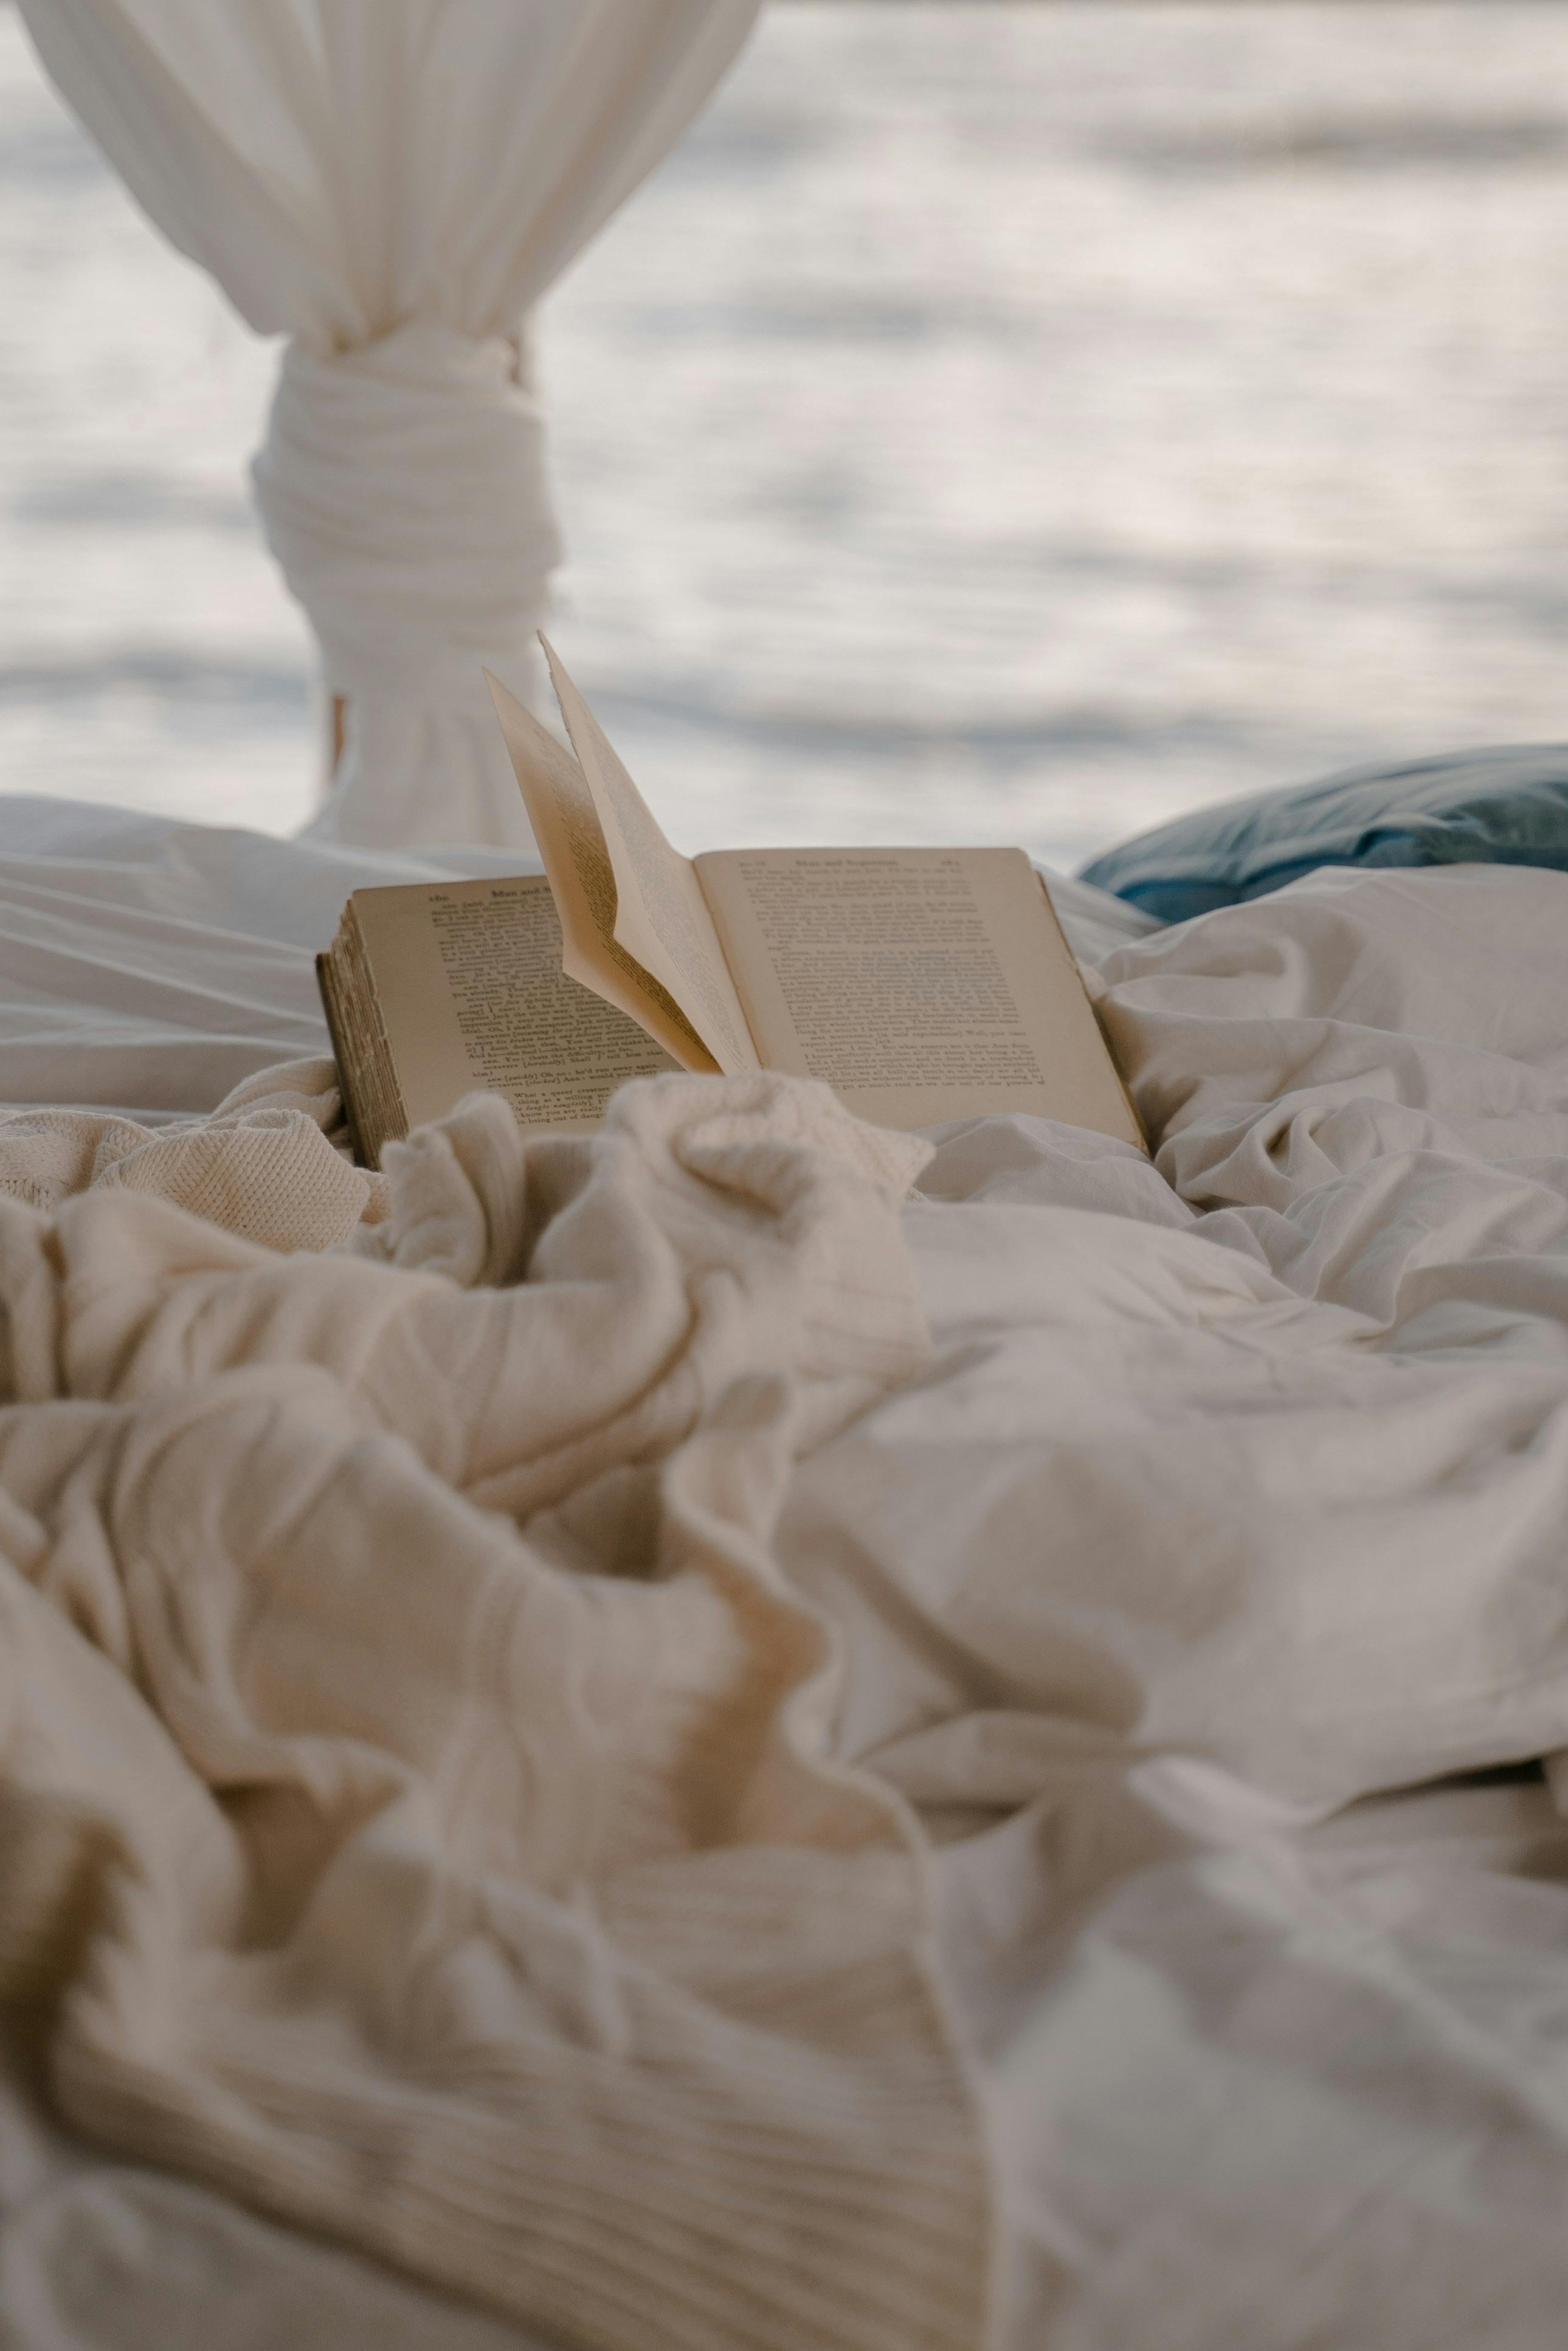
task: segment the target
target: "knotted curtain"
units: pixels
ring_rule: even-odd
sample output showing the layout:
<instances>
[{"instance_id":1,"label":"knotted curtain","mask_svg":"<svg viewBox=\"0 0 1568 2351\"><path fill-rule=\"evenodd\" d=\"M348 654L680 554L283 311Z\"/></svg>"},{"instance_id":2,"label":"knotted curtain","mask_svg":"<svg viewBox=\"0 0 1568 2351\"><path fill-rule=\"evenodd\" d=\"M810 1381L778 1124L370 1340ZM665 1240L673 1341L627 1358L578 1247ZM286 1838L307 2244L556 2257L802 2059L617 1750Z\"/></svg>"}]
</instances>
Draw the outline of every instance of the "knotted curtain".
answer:
<instances>
[{"instance_id":1,"label":"knotted curtain","mask_svg":"<svg viewBox=\"0 0 1568 2351\"><path fill-rule=\"evenodd\" d=\"M527 674L559 547L524 322L534 305L589 238L672 146L741 47L760 0L23 0L23 13L47 69L156 225L215 278L254 329L287 335L267 436L252 469L266 536L320 643L325 687L346 705L346 735L329 796L309 831L378 844L435 840L527 843L528 830L480 681L483 664Z\"/></svg>"}]
</instances>

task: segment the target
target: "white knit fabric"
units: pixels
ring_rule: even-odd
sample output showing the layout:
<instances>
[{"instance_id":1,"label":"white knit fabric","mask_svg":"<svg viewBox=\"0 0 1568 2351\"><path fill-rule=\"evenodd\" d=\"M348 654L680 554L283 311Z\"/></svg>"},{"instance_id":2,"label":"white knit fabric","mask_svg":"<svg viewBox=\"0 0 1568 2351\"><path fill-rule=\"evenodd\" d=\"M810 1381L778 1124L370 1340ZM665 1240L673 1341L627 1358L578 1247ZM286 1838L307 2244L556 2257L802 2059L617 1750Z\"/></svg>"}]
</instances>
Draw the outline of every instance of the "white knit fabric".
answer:
<instances>
[{"instance_id":1,"label":"white knit fabric","mask_svg":"<svg viewBox=\"0 0 1568 2351\"><path fill-rule=\"evenodd\" d=\"M0 1131L0 1298L6 1308L0 1480L0 2005L30 2019L39 2069L78 2129L383 2256L571 2342L643 2351L976 2351L989 2324L988 2204L967 2080L933 1981L920 1846L898 1800L827 1758L831 1646L779 1574L769 1541L789 1462L929 1358L897 1208L927 1146L858 1125L820 1088L779 1078L654 1080L622 1091L598 1137L524 1142L503 1103L481 1096L392 1152L380 1222L356 1226L340 1186L341 1246L311 1255L338 1161L319 1068L254 1081L211 1128L151 1138L137 1151L74 1133L78 1188L50 1210L19 1197L59 1184L60 1113Z\"/></svg>"},{"instance_id":2,"label":"white knit fabric","mask_svg":"<svg viewBox=\"0 0 1568 2351\"><path fill-rule=\"evenodd\" d=\"M335 1064L325 1060L262 1071L235 1089L211 1118L187 1118L153 1129L127 1117L59 1108L16 1111L0 1119L0 1196L51 1214L76 1194L96 1188L152 1195L268 1248L319 1250L347 1239L358 1226L373 1224L386 1215L387 1178L358 1168L326 1136L341 1124Z\"/></svg>"},{"instance_id":3,"label":"white knit fabric","mask_svg":"<svg viewBox=\"0 0 1568 2351\"><path fill-rule=\"evenodd\" d=\"M348 699L346 749L316 832L357 842L465 841L528 845L528 829L479 678L482 663L527 680L559 548L520 322L561 270L678 137L744 41L759 0L23 0L23 11L47 68L159 227L214 276L254 328L291 336L256 482L267 538L320 638L327 687Z\"/></svg>"}]
</instances>

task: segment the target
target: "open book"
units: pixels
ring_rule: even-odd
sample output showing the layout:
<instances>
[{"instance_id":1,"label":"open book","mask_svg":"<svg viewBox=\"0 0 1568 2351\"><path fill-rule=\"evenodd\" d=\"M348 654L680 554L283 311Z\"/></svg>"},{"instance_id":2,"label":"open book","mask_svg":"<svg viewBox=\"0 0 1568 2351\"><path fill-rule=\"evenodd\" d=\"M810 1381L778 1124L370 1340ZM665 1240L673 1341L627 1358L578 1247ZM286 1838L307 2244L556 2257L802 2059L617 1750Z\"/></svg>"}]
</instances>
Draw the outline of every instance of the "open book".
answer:
<instances>
[{"instance_id":1,"label":"open book","mask_svg":"<svg viewBox=\"0 0 1568 2351\"><path fill-rule=\"evenodd\" d=\"M382 1146L480 1087L503 1092L528 1127L591 1127L613 1089L629 1078L671 1069L736 1073L765 1068L825 1080L854 1113L904 1129L1004 1108L1050 1116L1143 1144L1141 1133L1040 880L1021 850L889 848L711 852L688 861L671 846L556 655L545 648L575 758L495 678L490 688L545 867L545 875L360 890L350 898L335 943L317 966L360 1155L376 1165Z\"/></svg>"}]
</instances>

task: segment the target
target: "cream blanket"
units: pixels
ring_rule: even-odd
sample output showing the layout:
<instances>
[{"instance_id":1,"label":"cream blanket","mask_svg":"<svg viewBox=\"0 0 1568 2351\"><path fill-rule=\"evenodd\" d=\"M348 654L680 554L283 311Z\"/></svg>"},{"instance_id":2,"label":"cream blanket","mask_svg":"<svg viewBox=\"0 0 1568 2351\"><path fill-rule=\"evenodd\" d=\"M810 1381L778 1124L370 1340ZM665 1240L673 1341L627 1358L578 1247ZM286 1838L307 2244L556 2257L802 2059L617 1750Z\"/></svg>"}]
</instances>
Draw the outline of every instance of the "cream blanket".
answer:
<instances>
[{"instance_id":1,"label":"cream blanket","mask_svg":"<svg viewBox=\"0 0 1568 2351\"><path fill-rule=\"evenodd\" d=\"M156 1133L81 1113L29 1113L0 1123L0 1275L8 1400L0 1426L0 1996L27 2010L56 2100L80 2129L385 2256L562 2336L619 2351L971 2346L988 2327L988 2196L964 2071L933 1982L918 1845L897 1799L825 1758L830 1644L775 1571L769 1540L789 1463L927 1358L897 1207L927 1147L858 1125L822 1090L784 1080L664 1080L625 1090L600 1137L524 1144L500 1103L477 1099L396 1154L385 1182L353 1171L332 1144L329 1064L254 1080L209 1123Z\"/></svg>"}]
</instances>

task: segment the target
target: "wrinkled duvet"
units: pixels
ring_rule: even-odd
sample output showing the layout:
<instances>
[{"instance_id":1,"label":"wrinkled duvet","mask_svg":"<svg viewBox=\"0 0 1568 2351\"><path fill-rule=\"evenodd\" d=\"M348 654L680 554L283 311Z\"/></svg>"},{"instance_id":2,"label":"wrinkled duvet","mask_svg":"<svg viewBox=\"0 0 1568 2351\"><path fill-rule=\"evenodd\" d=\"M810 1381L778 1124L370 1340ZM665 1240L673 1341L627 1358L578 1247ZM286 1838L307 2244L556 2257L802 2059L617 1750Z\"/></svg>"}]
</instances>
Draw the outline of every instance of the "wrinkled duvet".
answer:
<instances>
[{"instance_id":1,"label":"wrinkled duvet","mask_svg":"<svg viewBox=\"0 0 1568 2351\"><path fill-rule=\"evenodd\" d=\"M565 1597L611 1587L633 1607L691 1593L690 1639L647 1643L643 1687L689 1663L684 1698L753 1726L675 1753L654 1708L564 1786L612 1792L591 1828L641 1891L606 1904L568 1792L546 1838L463 1857L532 1892L506 1913L511 1972L380 2011L350 1932L281 1982L272 1956L314 1920L266 1876L306 1829L258 1827L256 1751L223 1747L259 1686L219 1686L225 1641L268 1637L254 1588L203 1571L273 1540L268 1481L233 1525L202 1444L172 1489L217 1498L137 1552L107 1499L137 1462L93 1457L86 1422L106 1411L197 1415L169 1392L204 1370L182 1337L141 1376L112 1295L148 1272L110 1250L76 1291L104 1370L88 1396L57 1346L20 1409L77 1416L77 1434L0 1457L14 1521L5 1557L54 1649L90 1649L115 1707L156 1722L242 1858L229 1913L202 1920L201 1997L243 1991L268 2030L201 2044L228 2098L156 2145L110 2060L156 1967L113 2009L86 1893L17 1957L0 2143L0 2341L95 2346L254 2340L453 2350L684 2339L768 2343L949 2342L1055 2351L1406 2351L1561 2343L1568 2193L1568 876L1479 866L1390 876L1337 872L1097 955L1092 984L1156 1154L1026 1119L944 1129L901 1210L898 1169L847 1129L761 1134L776 1102L636 1112L621 1166L681 1159L681 1205L637 1395L677 1389L620 1463L578 1463L637 1485L637 1508L572 1507L502 1460L428 1437L436 1378L328 1367L350 1410L305 1387L271 1428L277 1493L365 1413L505 1545L532 1542ZM10 1130L16 1211L57 1318L78 1261L49 1235L129 1210L191 1253L418 1286L434 1317L508 1293L580 1172L495 1249L408 1175L401 1207L347 1172L328 1259L241 1238L170 1185L212 1181L172 1117L205 1105L80 1077L61 1096L142 1113L105 1144L26 1108ZM270 2040L326 1988L361 2088L400 2050L446 2117L419 2179L459 2139L476 2094L506 2110L476 2193L493 2227L482 2277L433 2226L416 2259L372 2219L400 2170L382 2144L315 2212L231 2152L259 2105L276 2133L335 2084L316 2012L292 2074ZM627 1938L653 2017L687 2019L636 2128L671 2137L606 2173L617 2254L582 2246L594 2291L500 2212L499 2187L549 2175L536 2106L473 2053L530 1983L537 2048L613 2053L607 2097L636 2070L616 1968ZM172 851L143 841L110 881L72 880L57 842L26 877L37 950L67 957L72 896L185 904ZM275 1702L331 1714L369 1643L401 1622L371 1565L340 1629L344 1670L308 1696L312 1654L279 1668ZM251 940L238 1079L307 1039L279 1033L257 974L277 953L279 1019L304 1025L283 923L275 946ZM149 1635L177 1550L193 1644L217 1675L200 1702ZM685 2081L716 2014L739 2089L724 2130L695 2127ZM432 1867L463 1808L521 1802L476 1761L408 1831ZM32 1675L6 1704L65 1753L109 1737L110 1709L64 1727ZM748 2267L746 2247L775 2129L789 2142L782 2226ZM836 1303L825 1353L800 1310L787 1254L798 1242ZM75 1585L40 1574L21 1519L74 1531ZM555 1735L574 1716L548 1676L501 1693ZM385 1891L391 1951L417 1972L407 1869ZM692 1869L734 1872L735 1915L691 1907ZM562 2206L594 2172L575 2122L559 2141ZM714 1331L714 1269L758 1305ZM669 1368L691 1346L739 1377L694 1385ZM370 1787L402 1713L361 1726ZM440 1564L447 1544L398 1521L392 1549ZM711 1115L754 1123L686 1146L669 1139ZM664 2193L682 2162L706 2167L699 2197ZM87 1984L64 2025L40 1986ZM629 1793L648 1764L674 1816ZM646 2254L649 2300L628 2306L623 2276ZM668 1533L645 1499L648 1477L674 1496ZM200 2040L194 1995L162 2032Z\"/></svg>"}]
</instances>

